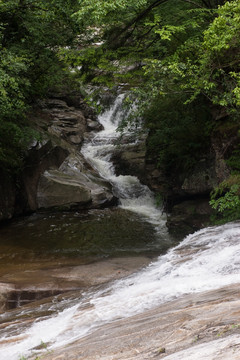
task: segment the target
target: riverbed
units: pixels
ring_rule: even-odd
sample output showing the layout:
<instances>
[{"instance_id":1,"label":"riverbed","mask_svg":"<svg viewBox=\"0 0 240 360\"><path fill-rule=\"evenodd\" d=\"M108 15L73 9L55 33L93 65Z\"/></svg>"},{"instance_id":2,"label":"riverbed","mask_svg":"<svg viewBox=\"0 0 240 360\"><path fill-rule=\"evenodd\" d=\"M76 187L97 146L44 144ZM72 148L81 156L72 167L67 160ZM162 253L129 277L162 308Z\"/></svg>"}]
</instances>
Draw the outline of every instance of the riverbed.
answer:
<instances>
[{"instance_id":1,"label":"riverbed","mask_svg":"<svg viewBox=\"0 0 240 360\"><path fill-rule=\"evenodd\" d=\"M0 360L38 359L55 360L99 359L103 360L164 358L168 360L218 360L223 359L236 360L240 358L240 306L239 297L240 261L240 226L239 222L203 229L182 239L170 238L165 224L166 216L158 206L151 191L134 176L126 175L116 175L111 157L122 112L122 94L107 112L99 118L104 130L92 135L85 143L81 150L86 159L102 177L112 184L113 193L118 199L118 207L68 213L38 213L26 218L15 220L0 229L1 241L0 273L1 279ZM128 132L127 136L132 141L132 134Z\"/></svg>"}]
</instances>

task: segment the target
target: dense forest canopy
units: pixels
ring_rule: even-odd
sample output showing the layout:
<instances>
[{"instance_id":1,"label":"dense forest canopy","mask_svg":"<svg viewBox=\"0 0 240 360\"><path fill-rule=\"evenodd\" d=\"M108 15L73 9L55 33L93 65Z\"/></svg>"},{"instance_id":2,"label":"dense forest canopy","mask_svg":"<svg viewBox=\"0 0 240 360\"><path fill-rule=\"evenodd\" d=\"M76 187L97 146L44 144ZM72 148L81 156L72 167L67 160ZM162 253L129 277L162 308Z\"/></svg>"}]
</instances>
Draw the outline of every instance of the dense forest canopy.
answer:
<instances>
[{"instance_id":1,"label":"dense forest canopy","mask_svg":"<svg viewBox=\"0 0 240 360\"><path fill-rule=\"evenodd\" d=\"M148 149L156 155L156 161L168 172L176 171L180 168L187 172L197 161L208 145L211 133L219 125L212 113L223 114L231 118L238 130L239 124L240 89L240 2L236 0L230 1L216 0L59 0L0 0L0 93L0 166L5 169L16 168L21 165L22 154L32 134L25 121L26 111L36 99L47 95L50 90L59 88L69 82L71 86L84 87L84 84L91 84L98 88L113 88L120 84L127 84L131 91L127 101L138 103L137 111L132 115L132 119L143 118L149 131ZM233 171L240 171L240 166L236 160Z\"/></svg>"},{"instance_id":2,"label":"dense forest canopy","mask_svg":"<svg viewBox=\"0 0 240 360\"><path fill-rule=\"evenodd\" d=\"M0 125L0 163L2 168L19 167L21 160L21 152L28 143L31 132L25 124L24 120L27 109L36 98L46 95L48 89L60 81L64 74L64 65L59 59L57 50L61 47L72 46L79 31L78 26L71 16L78 8L77 0L60 1L11 0L7 1L1 0L0 5Z\"/></svg>"}]
</instances>

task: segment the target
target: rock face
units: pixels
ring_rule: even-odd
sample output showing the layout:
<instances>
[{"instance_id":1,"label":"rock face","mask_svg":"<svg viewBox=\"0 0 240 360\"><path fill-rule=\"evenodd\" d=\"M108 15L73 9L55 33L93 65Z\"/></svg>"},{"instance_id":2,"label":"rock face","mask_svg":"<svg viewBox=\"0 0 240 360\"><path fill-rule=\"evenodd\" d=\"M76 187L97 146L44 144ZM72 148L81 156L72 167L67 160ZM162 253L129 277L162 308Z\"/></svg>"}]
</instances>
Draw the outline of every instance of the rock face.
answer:
<instances>
[{"instance_id":1,"label":"rock face","mask_svg":"<svg viewBox=\"0 0 240 360\"><path fill-rule=\"evenodd\" d=\"M42 101L36 106L33 109L29 116L29 120L42 135L42 139L31 144L25 158L24 170L18 179L18 189L15 182L9 177L3 174L0 179L0 220L4 220L12 218L16 214L31 212L40 209L48 209L97 208L114 204L116 200L112 194L111 189L111 185L99 177L97 173L86 163L80 152L81 145L85 137L89 136L89 131L96 131L100 130L102 126L97 121L94 112L83 103L78 103L75 98L75 107L69 105L62 99L55 98Z\"/></svg>"},{"instance_id":2,"label":"rock face","mask_svg":"<svg viewBox=\"0 0 240 360\"><path fill-rule=\"evenodd\" d=\"M7 174L0 172L0 220L6 220L11 218L14 212L15 204L15 200L16 192L14 183L12 178Z\"/></svg>"},{"instance_id":3,"label":"rock face","mask_svg":"<svg viewBox=\"0 0 240 360\"><path fill-rule=\"evenodd\" d=\"M115 170L117 175L128 175L137 176L140 180L145 178L145 171L146 149L146 136L143 136L137 140L133 137L132 142L128 137L127 144L124 144L124 139L120 148L117 145L111 160L114 162Z\"/></svg>"},{"instance_id":4,"label":"rock face","mask_svg":"<svg viewBox=\"0 0 240 360\"><path fill-rule=\"evenodd\" d=\"M91 192L83 186L75 179L69 176L62 173L58 170L49 170L44 173L40 178L39 185L38 183L37 200L38 208L44 208L65 207L71 207L75 205L83 205L91 202Z\"/></svg>"},{"instance_id":5,"label":"rock face","mask_svg":"<svg viewBox=\"0 0 240 360\"><path fill-rule=\"evenodd\" d=\"M185 235L190 232L197 230L209 224L212 211L208 204L210 198L210 194L212 190L229 177L230 173L230 169L227 165L226 160L231 154L238 141L236 134L232 129L230 133L223 132L219 129L212 136L209 147L192 169L186 172L180 170L175 173L171 173L165 174L162 168L156 168L156 159L151 159L147 157L146 162L146 175L145 179L146 183L153 191L158 192L163 195L165 209L169 212L169 215L167 224L170 231L176 233L181 232ZM203 214L201 209L205 203L205 213Z\"/></svg>"},{"instance_id":6,"label":"rock face","mask_svg":"<svg viewBox=\"0 0 240 360\"><path fill-rule=\"evenodd\" d=\"M37 198L37 208L40 209L52 208L64 210L67 210L75 208L98 208L104 206L113 204L115 200L112 194L110 184L106 181L102 179L92 170L84 169L82 156L78 155L70 154L56 171L54 169L45 171L41 176L38 184L36 200Z\"/></svg>"},{"instance_id":7,"label":"rock face","mask_svg":"<svg viewBox=\"0 0 240 360\"><path fill-rule=\"evenodd\" d=\"M61 360L65 359L72 360L78 359L99 360L110 360L114 359L123 360L134 360L155 359L178 360L182 359L191 360L199 359L218 360L239 360L240 330L235 318L240 314L239 284L213 291L186 295L177 300L161 305L154 309L129 318L117 320L98 329L78 340L44 355L44 360Z\"/></svg>"},{"instance_id":8,"label":"rock face","mask_svg":"<svg viewBox=\"0 0 240 360\"><path fill-rule=\"evenodd\" d=\"M49 139L42 142L36 142L29 150L27 158L26 156L25 167L23 173L23 190L26 195L26 210L33 211L37 210L38 206L36 197L39 180L42 174L48 169L53 168L57 169L68 155L70 151L60 146L55 144Z\"/></svg>"},{"instance_id":9,"label":"rock face","mask_svg":"<svg viewBox=\"0 0 240 360\"><path fill-rule=\"evenodd\" d=\"M187 200L182 202L174 206L173 207L171 213L168 217L167 221L167 225L169 232L179 239L183 238L190 233L191 233L209 225L210 217L213 213L213 209L209 206L209 198L199 198L201 199Z\"/></svg>"}]
</instances>

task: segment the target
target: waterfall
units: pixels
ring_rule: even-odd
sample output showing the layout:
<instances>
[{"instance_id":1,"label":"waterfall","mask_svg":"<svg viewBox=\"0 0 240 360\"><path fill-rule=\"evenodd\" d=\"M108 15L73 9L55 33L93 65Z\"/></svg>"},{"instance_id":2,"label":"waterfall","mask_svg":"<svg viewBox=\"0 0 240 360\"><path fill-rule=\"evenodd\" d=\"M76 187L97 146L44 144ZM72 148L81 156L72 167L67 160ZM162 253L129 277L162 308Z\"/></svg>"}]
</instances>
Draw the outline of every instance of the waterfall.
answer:
<instances>
[{"instance_id":1,"label":"waterfall","mask_svg":"<svg viewBox=\"0 0 240 360\"><path fill-rule=\"evenodd\" d=\"M160 256L157 260L141 271L124 279L115 281L106 288L97 291L93 290L85 293L83 298L64 302L63 306L52 304L50 308L50 315L42 320L37 321L29 326L25 325L23 330L18 322L9 334L2 338L0 342L0 360L19 360L19 354L29 354L31 350L42 342L47 343L49 350L68 345L78 339L107 323L112 322L121 318L126 318L185 295L210 290L218 289L225 286L239 282L240 266L239 260L240 256L240 223L231 223L222 226L203 229L187 237L181 244L170 250L166 255Z\"/></svg>"},{"instance_id":2,"label":"waterfall","mask_svg":"<svg viewBox=\"0 0 240 360\"><path fill-rule=\"evenodd\" d=\"M160 208L157 208L153 194L146 185L142 185L137 177L128 175L124 176L122 175L116 176L114 166L111 160L111 156L115 148L115 143L120 134L117 131L123 116L126 116L122 107L122 103L124 98L124 94L119 94L111 108L99 116L99 121L103 126L104 129L96 134L91 141L87 141L82 148L82 152L84 156L100 174L104 178L111 182L114 194L119 198L121 208L138 213L140 215L155 226L159 233L166 233L165 221L165 217ZM126 133L126 137L131 138L132 133L130 129Z\"/></svg>"},{"instance_id":3,"label":"waterfall","mask_svg":"<svg viewBox=\"0 0 240 360\"><path fill-rule=\"evenodd\" d=\"M240 223L231 223L217 227L206 228L186 237L182 243L172 249L145 268L126 278L114 282L98 290L92 289L83 294L77 294L59 303L50 303L45 309L42 305L43 317L21 326L21 316L31 317L31 309L22 310L18 318L10 327L9 332L0 339L0 360L18 360L21 355L28 356L42 342L46 343L49 350L68 345L107 323L138 314L185 295L216 289L239 282L240 266ZM110 151L114 148L113 140L116 136L116 129L120 120L119 108L122 100L121 95L111 109L100 117L100 122L104 125L104 130L96 134L83 148L83 154L100 173L103 177L111 181L115 193L119 198L121 207L138 213L146 220L157 226L157 232L165 231L164 220L161 211L156 208L152 194L146 186L140 184L137 178L130 176L116 176L113 165L110 160ZM0 316L7 321L7 313ZM36 318L34 309L32 316Z\"/></svg>"}]
</instances>

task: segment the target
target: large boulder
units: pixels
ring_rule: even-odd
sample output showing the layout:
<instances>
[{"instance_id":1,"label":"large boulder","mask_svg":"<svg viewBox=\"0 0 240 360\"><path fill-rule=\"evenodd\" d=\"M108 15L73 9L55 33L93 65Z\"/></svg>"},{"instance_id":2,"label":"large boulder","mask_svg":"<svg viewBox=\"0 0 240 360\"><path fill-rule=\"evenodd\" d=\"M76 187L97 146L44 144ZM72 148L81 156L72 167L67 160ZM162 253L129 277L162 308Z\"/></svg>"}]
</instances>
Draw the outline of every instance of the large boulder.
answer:
<instances>
[{"instance_id":1,"label":"large boulder","mask_svg":"<svg viewBox=\"0 0 240 360\"><path fill-rule=\"evenodd\" d=\"M64 99L55 98L41 100L29 114L29 121L32 125L41 135L41 139L33 141L25 155L23 171L18 176L17 181L6 174L0 174L0 220L10 219L17 214L22 214L40 209L50 209L95 208L109 206L116 203L116 199L113 195L111 184L100 178L96 171L86 162L80 152L81 146L85 137L89 136L91 131L97 131L101 128L92 109L88 109L87 105L75 98L77 107L70 106Z\"/></svg>"},{"instance_id":2,"label":"large boulder","mask_svg":"<svg viewBox=\"0 0 240 360\"><path fill-rule=\"evenodd\" d=\"M37 210L38 207L36 198L37 194L37 190L40 178L43 173L48 169L53 168L57 169L63 162L68 155L69 151L61 146L54 144L50 139L43 141L34 143L28 151L28 155L25 160L25 165L22 176L23 180L24 190L26 194L27 201L26 210L33 211Z\"/></svg>"},{"instance_id":3,"label":"large boulder","mask_svg":"<svg viewBox=\"0 0 240 360\"><path fill-rule=\"evenodd\" d=\"M40 178L37 191L37 204L38 208L58 208L66 210L78 206L78 207L83 206L90 202L91 202L91 191L74 178L67 175L57 170L49 170L44 173Z\"/></svg>"},{"instance_id":4,"label":"large boulder","mask_svg":"<svg viewBox=\"0 0 240 360\"><path fill-rule=\"evenodd\" d=\"M107 206L115 203L116 200L112 193L110 184L106 181L100 178L94 170L85 168L84 164L84 160L80 154L70 154L57 170L48 170L43 173L38 184L37 195L37 209L43 208L47 209L52 208L64 210L76 208L97 208Z\"/></svg>"},{"instance_id":5,"label":"large boulder","mask_svg":"<svg viewBox=\"0 0 240 360\"><path fill-rule=\"evenodd\" d=\"M181 239L190 233L192 233L200 229L209 225L210 221L210 217L213 213L213 209L210 207L208 198L202 198L198 199L184 201L178 204L173 206L172 211L170 215L168 215L167 223L168 231L176 237L178 237Z\"/></svg>"},{"instance_id":6,"label":"large boulder","mask_svg":"<svg viewBox=\"0 0 240 360\"><path fill-rule=\"evenodd\" d=\"M135 142L133 138L133 142L128 141L132 139L127 139L128 144L124 143L124 140L120 147L116 146L111 159L115 167L115 171L117 175L131 175L136 176L140 178L140 180L144 178L145 174L145 170L146 148L146 138L145 136L136 141Z\"/></svg>"}]
</instances>

